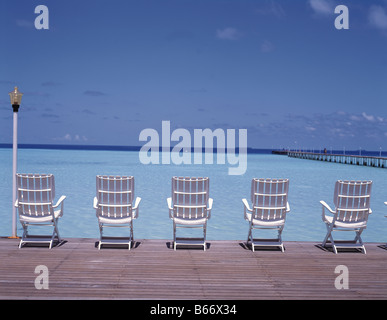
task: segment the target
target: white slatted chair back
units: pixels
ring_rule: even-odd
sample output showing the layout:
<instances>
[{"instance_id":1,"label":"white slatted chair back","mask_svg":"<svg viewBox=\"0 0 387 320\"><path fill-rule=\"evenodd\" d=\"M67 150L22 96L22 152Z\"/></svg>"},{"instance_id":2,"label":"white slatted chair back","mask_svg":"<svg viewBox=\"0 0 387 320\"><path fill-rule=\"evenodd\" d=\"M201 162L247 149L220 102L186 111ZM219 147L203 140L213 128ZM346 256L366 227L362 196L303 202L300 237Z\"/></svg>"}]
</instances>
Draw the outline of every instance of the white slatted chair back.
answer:
<instances>
[{"instance_id":1,"label":"white slatted chair back","mask_svg":"<svg viewBox=\"0 0 387 320\"><path fill-rule=\"evenodd\" d=\"M55 194L55 185L54 176L51 174L16 174L17 182L18 204L20 218L23 219L23 216L30 218L44 218L48 216L54 216L52 205Z\"/></svg>"},{"instance_id":2,"label":"white slatted chair back","mask_svg":"<svg viewBox=\"0 0 387 320\"><path fill-rule=\"evenodd\" d=\"M134 176L116 176L96 175L96 191L98 202L98 207L97 214L101 217L112 219L120 219L130 217L132 217L132 204L134 197Z\"/></svg>"},{"instance_id":3,"label":"white slatted chair back","mask_svg":"<svg viewBox=\"0 0 387 320\"><path fill-rule=\"evenodd\" d=\"M335 185L334 200L334 204L336 208L335 221L346 223L353 223L366 222L370 211L370 201L372 185L372 181L346 181L338 180Z\"/></svg>"},{"instance_id":4,"label":"white slatted chair back","mask_svg":"<svg viewBox=\"0 0 387 320\"><path fill-rule=\"evenodd\" d=\"M191 177L172 177L172 190L173 212L174 218L189 220L193 220L207 218L207 207L209 199L209 177L201 177L197 178Z\"/></svg>"},{"instance_id":5,"label":"white slatted chair back","mask_svg":"<svg viewBox=\"0 0 387 320\"><path fill-rule=\"evenodd\" d=\"M253 179L251 185L251 201L253 205L252 220L273 221L284 220L286 217L286 210L288 198L289 179Z\"/></svg>"}]
</instances>

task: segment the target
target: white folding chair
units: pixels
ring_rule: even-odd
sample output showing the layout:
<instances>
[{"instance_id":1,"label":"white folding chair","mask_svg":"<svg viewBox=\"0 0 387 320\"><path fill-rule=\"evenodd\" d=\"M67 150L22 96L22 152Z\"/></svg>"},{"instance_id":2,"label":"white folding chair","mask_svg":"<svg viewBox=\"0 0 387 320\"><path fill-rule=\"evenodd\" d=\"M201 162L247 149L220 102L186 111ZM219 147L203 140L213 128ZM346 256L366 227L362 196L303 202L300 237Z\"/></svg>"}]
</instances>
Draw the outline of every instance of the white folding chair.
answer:
<instances>
[{"instance_id":1,"label":"white folding chair","mask_svg":"<svg viewBox=\"0 0 387 320\"><path fill-rule=\"evenodd\" d=\"M48 242L50 250L56 237L59 243L61 241L58 228L58 220L63 214L65 196L61 196L57 203L53 206L53 201L55 197L55 186L54 175L50 174L16 174L17 182L17 199L15 205L18 208L19 218L23 228L23 235L18 247L21 248L24 243L43 243ZM52 235L30 235L27 228L34 226L46 226L53 227Z\"/></svg>"},{"instance_id":2,"label":"white folding chair","mask_svg":"<svg viewBox=\"0 0 387 320\"><path fill-rule=\"evenodd\" d=\"M322 219L327 228L327 233L322 243L322 247L332 246L334 253L337 253L337 248L359 248L363 253L367 253L365 247L361 238L361 234L367 225L368 217L372 212L370 208L370 201L372 185L372 181L345 181L339 180L335 183L334 200L335 209L333 211L325 201L319 201L322 205ZM332 233L335 231L352 231L356 233L355 239L352 241L347 241L335 242ZM327 214L325 209L327 209L332 215ZM328 244L328 238L330 241Z\"/></svg>"},{"instance_id":3,"label":"white folding chair","mask_svg":"<svg viewBox=\"0 0 387 320\"><path fill-rule=\"evenodd\" d=\"M249 227L248 231L247 244L251 243L252 252L256 246L275 246L280 248L283 253L284 249L282 238L282 233L285 223L286 215L290 210L288 199L289 179L252 179L251 188L251 197L252 209L246 199L242 199L244 206L244 219L249 222ZM273 239L254 239L252 231L258 229L277 230L278 234L277 238Z\"/></svg>"},{"instance_id":4,"label":"white folding chair","mask_svg":"<svg viewBox=\"0 0 387 320\"><path fill-rule=\"evenodd\" d=\"M169 216L173 221L173 235L174 251L177 245L202 245L204 250L206 250L206 232L208 219L210 219L213 199L209 197L209 178L179 177L172 177L172 197L168 198L167 202L169 210ZM203 238L177 238L176 234L178 228L203 228Z\"/></svg>"},{"instance_id":5,"label":"white folding chair","mask_svg":"<svg viewBox=\"0 0 387 320\"><path fill-rule=\"evenodd\" d=\"M133 240L133 220L138 218L139 210L139 206L141 198L137 197L133 206L134 194L134 176L116 176L96 175L96 195L93 206L96 210L96 215L98 219L100 234L98 249L100 249L102 244L127 244L129 251L131 248L131 244ZM103 227L125 227L130 229L129 237L103 236Z\"/></svg>"}]
</instances>

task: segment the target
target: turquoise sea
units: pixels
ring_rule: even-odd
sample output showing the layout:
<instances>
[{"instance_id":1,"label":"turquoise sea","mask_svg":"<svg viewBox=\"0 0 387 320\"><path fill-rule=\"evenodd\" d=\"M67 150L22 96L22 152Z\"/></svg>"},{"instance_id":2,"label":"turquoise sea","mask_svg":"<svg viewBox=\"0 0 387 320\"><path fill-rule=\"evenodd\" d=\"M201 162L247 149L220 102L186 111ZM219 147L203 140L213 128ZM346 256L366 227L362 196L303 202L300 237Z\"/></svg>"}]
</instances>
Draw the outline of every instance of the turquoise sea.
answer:
<instances>
[{"instance_id":1,"label":"turquoise sea","mask_svg":"<svg viewBox=\"0 0 387 320\"><path fill-rule=\"evenodd\" d=\"M322 241L326 232L325 225L322 221L320 200L324 200L332 206L334 184L337 179L359 180L368 179L374 181L371 202L373 212L369 218L368 227L363 233L363 240L367 242L387 242L387 208L384 204L387 199L387 169L356 166L290 158L281 155L263 154L247 154L247 169L244 175L228 175L229 164L216 164L216 156L213 164L192 165L156 164L145 165L139 161L139 151L73 150L33 149L18 149L18 173L51 173L55 175L56 187L56 201L62 194L67 196L64 208L64 215L58 224L62 238L78 237L99 238L99 233L97 219L92 205L95 194L95 178L97 174L120 175L133 175L135 179L136 196L141 196L139 218L134 223L134 234L136 239L172 239L172 223L168 216L167 199L171 194L171 176L210 176L210 195L214 200L212 216L208 224L207 236L209 240L246 240L248 226L243 217L243 207L241 199L250 197L250 184L252 178L286 178L290 180L289 194L290 212L287 217L283 237L283 241ZM0 236L12 235L12 148L2 148L0 154ZM18 221L18 235L22 234L20 223Z\"/></svg>"}]
</instances>

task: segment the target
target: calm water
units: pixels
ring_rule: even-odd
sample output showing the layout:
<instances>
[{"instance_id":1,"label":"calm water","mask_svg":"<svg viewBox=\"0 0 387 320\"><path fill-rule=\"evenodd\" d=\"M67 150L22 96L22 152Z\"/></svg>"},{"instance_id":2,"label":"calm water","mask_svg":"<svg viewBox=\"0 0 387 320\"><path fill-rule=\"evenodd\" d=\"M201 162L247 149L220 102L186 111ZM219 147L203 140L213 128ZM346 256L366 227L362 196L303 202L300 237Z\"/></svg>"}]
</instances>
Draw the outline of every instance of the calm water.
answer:
<instances>
[{"instance_id":1,"label":"calm water","mask_svg":"<svg viewBox=\"0 0 387 320\"><path fill-rule=\"evenodd\" d=\"M266 154L249 154L247 160L247 172L241 176L231 176L227 174L228 165L148 165L140 164L137 151L103 151L28 149L19 149L18 158L18 173L54 173L56 182L56 201L63 194L67 196L65 202L64 215L59 223L59 229L62 237L99 237L98 224L92 204L95 193L95 178L96 174L131 175L135 176L136 195L142 197L139 219L134 222L134 234L137 239L172 239L172 223L168 216L166 198L170 196L171 188L170 182L172 176L210 176L210 195L214 200L212 215L208 225L207 235L209 240L241 240L247 237L247 223L243 218L242 198L249 198L251 178L255 177L270 178L290 178L289 200L291 211L288 215L283 235L284 241L320 241L324 238L326 231L325 225L322 221L320 200L324 200L332 206L334 182L339 179L369 179L374 182L371 201L373 213L369 218L368 227L363 234L363 240L369 242L387 242L387 206L383 205L387 198L387 169L360 167L355 166L289 158L285 156ZM0 149L0 236L12 235L12 149ZM18 235L22 234L20 223L18 221Z\"/></svg>"}]
</instances>

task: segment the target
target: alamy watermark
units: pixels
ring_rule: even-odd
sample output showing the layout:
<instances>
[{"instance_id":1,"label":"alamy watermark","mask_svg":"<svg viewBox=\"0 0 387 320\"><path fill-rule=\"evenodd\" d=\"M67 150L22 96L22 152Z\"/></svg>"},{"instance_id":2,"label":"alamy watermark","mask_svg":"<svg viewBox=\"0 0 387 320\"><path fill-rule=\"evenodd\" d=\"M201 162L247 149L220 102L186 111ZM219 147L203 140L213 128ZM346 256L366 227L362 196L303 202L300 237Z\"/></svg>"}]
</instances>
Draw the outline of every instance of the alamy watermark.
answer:
<instances>
[{"instance_id":1,"label":"alamy watermark","mask_svg":"<svg viewBox=\"0 0 387 320\"><path fill-rule=\"evenodd\" d=\"M349 289L349 271L347 266L343 265L337 265L335 269L335 274L339 274L335 279L334 285L337 290L346 289L344 290Z\"/></svg>"},{"instance_id":2,"label":"alamy watermark","mask_svg":"<svg viewBox=\"0 0 387 320\"><path fill-rule=\"evenodd\" d=\"M344 29L349 29L349 11L347 6L343 5L337 5L334 12L335 14L339 14L336 18L334 22L335 28L339 30Z\"/></svg>"},{"instance_id":3,"label":"alamy watermark","mask_svg":"<svg viewBox=\"0 0 387 320\"><path fill-rule=\"evenodd\" d=\"M35 18L34 25L37 30L49 30L49 8L45 5L39 5L35 7L34 13L39 15ZM339 30L344 29L349 29L349 10L347 6L343 5L337 5L335 8L334 13L339 15L335 19L334 24L335 28Z\"/></svg>"},{"instance_id":4,"label":"alamy watermark","mask_svg":"<svg viewBox=\"0 0 387 320\"><path fill-rule=\"evenodd\" d=\"M49 28L49 11L47 6L43 5L37 5L35 9L34 13L39 15L35 18L34 24L36 29L39 30L43 29L48 30Z\"/></svg>"},{"instance_id":5,"label":"alamy watermark","mask_svg":"<svg viewBox=\"0 0 387 320\"><path fill-rule=\"evenodd\" d=\"M35 267L34 273L39 275L35 278L34 284L36 289L39 290L43 289L48 290L49 288L49 272L47 266L43 265L39 265Z\"/></svg>"},{"instance_id":6,"label":"alamy watermark","mask_svg":"<svg viewBox=\"0 0 387 320\"><path fill-rule=\"evenodd\" d=\"M139 141L146 142L141 148L139 155L139 159L142 164L174 164L178 165L183 164L203 164L203 149L204 151L204 164L213 164L215 154L217 164L226 164L226 160L229 165L228 172L229 175L242 175L246 172L247 166L247 129L238 129L238 148L236 142L236 129L230 129L225 130L218 128L214 130L208 129L193 129L193 142L191 134L187 129L181 128L176 129L171 132L171 126L170 121L162 121L161 136L157 130L152 128L148 128L141 131L139 137ZM214 141L216 138L216 149L214 149ZM171 142L178 142L172 147Z\"/></svg>"}]
</instances>

